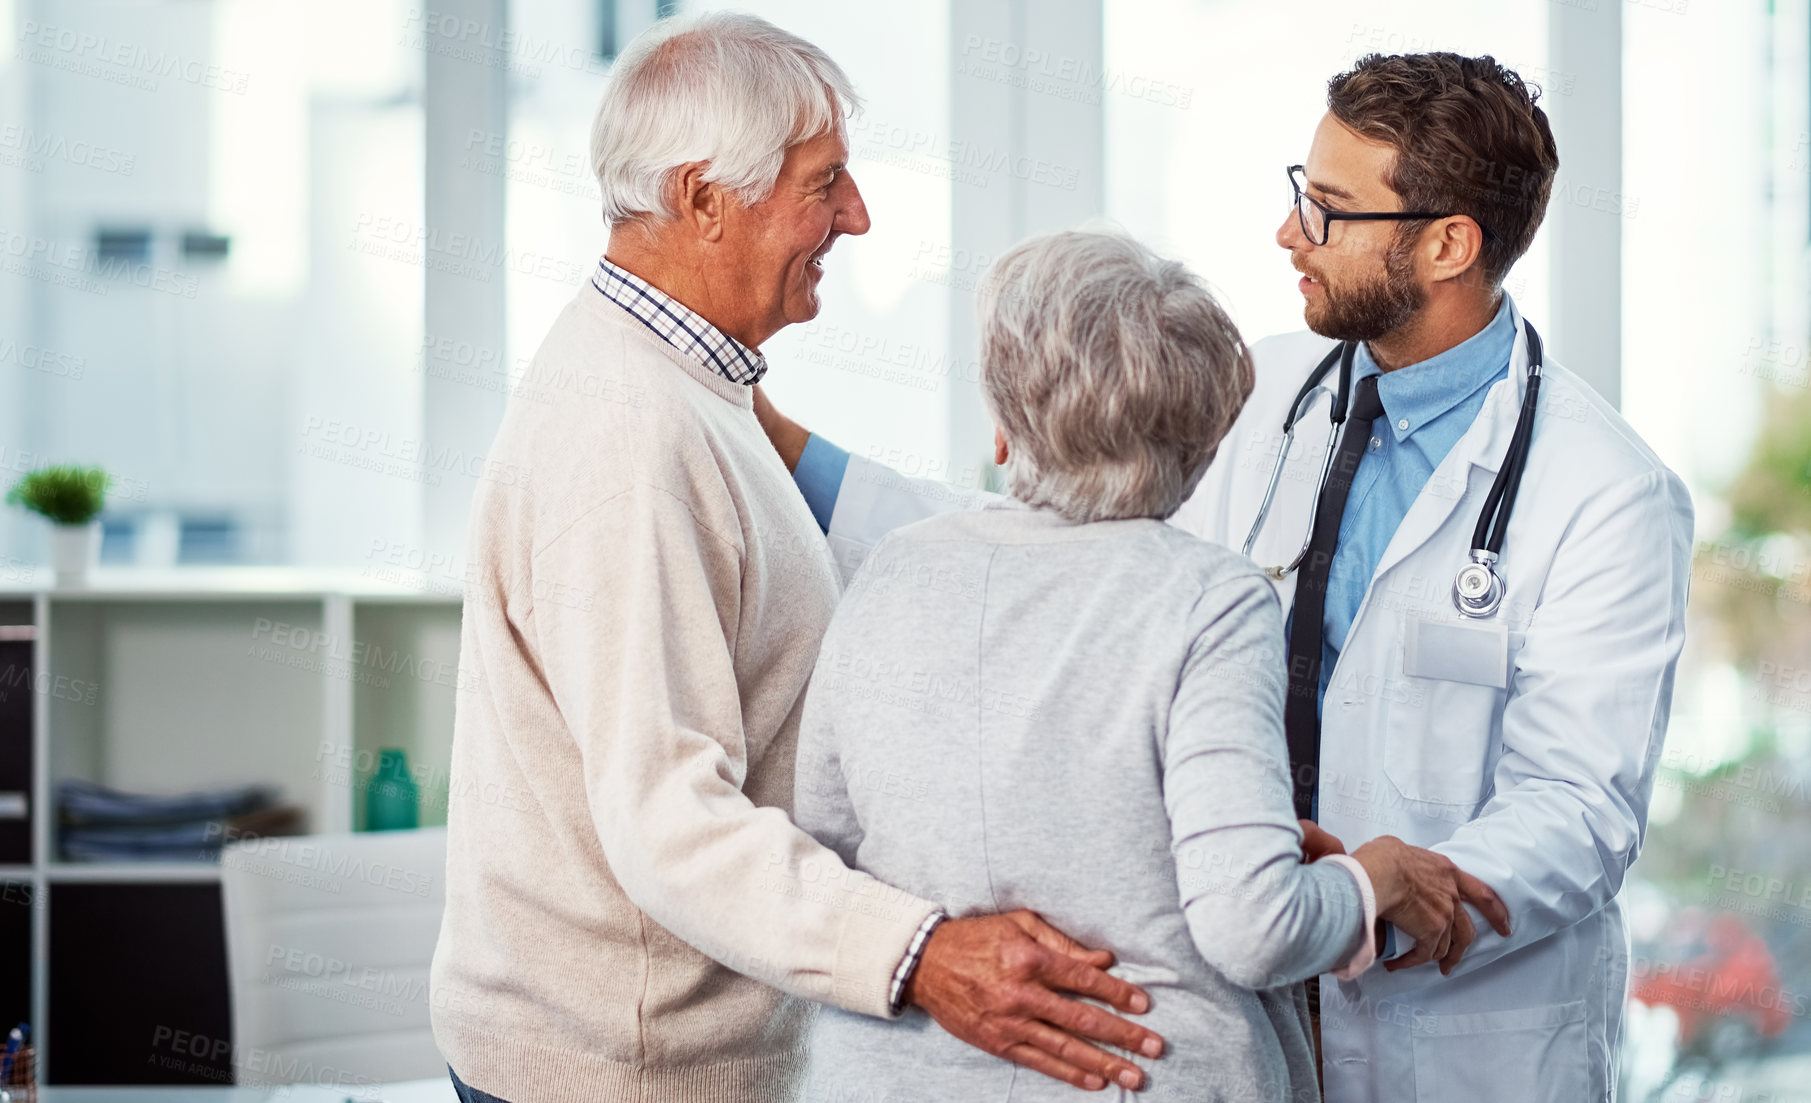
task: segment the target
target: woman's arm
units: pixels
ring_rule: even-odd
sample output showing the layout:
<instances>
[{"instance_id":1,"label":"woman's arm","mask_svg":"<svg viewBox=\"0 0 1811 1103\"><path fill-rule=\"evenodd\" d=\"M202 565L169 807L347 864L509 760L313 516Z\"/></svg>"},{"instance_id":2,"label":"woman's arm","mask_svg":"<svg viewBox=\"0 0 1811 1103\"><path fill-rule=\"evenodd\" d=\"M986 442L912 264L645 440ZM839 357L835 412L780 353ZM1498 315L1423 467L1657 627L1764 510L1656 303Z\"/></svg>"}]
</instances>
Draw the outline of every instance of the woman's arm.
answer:
<instances>
[{"instance_id":1,"label":"woman's arm","mask_svg":"<svg viewBox=\"0 0 1811 1103\"><path fill-rule=\"evenodd\" d=\"M1298 981L1358 960L1370 946L1363 869L1332 859L1303 864L1302 833L1293 810L1283 723L1286 665L1282 620L1273 589L1255 571L1212 586L1198 601L1192 620L1196 633L1179 679L1163 747L1165 801L1172 828L1172 848L1189 930L1203 958L1229 979L1248 988L1265 988Z\"/></svg>"}]
</instances>

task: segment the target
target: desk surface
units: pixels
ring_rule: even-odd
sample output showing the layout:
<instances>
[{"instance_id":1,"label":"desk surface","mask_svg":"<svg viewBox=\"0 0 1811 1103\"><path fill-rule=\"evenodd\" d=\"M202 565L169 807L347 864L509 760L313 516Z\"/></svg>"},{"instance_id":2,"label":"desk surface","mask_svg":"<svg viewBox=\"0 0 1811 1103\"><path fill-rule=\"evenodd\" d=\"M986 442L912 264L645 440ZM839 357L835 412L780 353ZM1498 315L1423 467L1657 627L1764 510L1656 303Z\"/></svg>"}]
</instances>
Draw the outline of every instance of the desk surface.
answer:
<instances>
[{"instance_id":1,"label":"desk surface","mask_svg":"<svg viewBox=\"0 0 1811 1103\"><path fill-rule=\"evenodd\" d=\"M448 1078L364 1087L344 1087L320 1085L296 1085L257 1087L191 1086L100 1087L41 1087L37 1092L39 1103L253 1103L428 1103L456 1103L457 1097Z\"/></svg>"}]
</instances>

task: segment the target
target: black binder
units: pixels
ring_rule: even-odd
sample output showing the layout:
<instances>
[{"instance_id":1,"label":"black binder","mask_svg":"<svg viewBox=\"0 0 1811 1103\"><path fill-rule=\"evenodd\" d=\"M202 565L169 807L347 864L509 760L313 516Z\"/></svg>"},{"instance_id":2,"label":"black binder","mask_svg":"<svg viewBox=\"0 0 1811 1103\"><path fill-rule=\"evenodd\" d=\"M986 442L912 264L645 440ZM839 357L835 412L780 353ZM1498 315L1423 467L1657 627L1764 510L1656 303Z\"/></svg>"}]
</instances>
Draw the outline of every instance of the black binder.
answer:
<instances>
[{"instance_id":1,"label":"black binder","mask_svg":"<svg viewBox=\"0 0 1811 1103\"><path fill-rule=\"evenodd\" d=\"M0 639L0 865L28 865L31 861L31 817L39 811L31 805L33 753L32 725L37 693L36 671L32 668L33 642L29 639ZM27 813L22 819L16 813L19 802L24 801Z\"/></svg>"}]
</instances>

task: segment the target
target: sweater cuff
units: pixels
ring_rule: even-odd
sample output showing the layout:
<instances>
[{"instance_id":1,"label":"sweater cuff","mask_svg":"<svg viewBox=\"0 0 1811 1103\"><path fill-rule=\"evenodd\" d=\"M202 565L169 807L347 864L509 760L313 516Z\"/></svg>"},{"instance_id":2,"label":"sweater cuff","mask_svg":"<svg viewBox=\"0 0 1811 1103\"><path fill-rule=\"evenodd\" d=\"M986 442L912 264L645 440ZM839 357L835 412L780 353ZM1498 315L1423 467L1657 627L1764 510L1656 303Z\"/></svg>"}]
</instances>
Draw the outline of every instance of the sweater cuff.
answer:
<instances>
[{"instance_id":1,"label":"sweater cuff","mask_svg":"<svg viewBox=\"0 0 1811 1103\"><path fill-rule=\"evenodd\" d=\"M1375 931L1377 916L1377 909L1374 887L1363 865L1349 855L1334 854L1321 857L1320 861L1338 864L1349 872L1357 883L1363 903L1363 934L1358 948L1333 975L1339 980L1355 979L1376 961Z\"/></svg>"},{"instance_id":2,"label":"sweater cuff","mask_svg":"<svg viewBox=\"0 0 1811 1103\"><path fill-rule=\"evenodd\" d=\"M884 1019L894 1017L893 1000L896 980L915 943L922 950L921 930L928 939L927 920L943 913L935 904L900 894L899 908L885 906L853 911L844 922L836 953L830 1001L844 1009Z\"/></svg>"}]
</instances>

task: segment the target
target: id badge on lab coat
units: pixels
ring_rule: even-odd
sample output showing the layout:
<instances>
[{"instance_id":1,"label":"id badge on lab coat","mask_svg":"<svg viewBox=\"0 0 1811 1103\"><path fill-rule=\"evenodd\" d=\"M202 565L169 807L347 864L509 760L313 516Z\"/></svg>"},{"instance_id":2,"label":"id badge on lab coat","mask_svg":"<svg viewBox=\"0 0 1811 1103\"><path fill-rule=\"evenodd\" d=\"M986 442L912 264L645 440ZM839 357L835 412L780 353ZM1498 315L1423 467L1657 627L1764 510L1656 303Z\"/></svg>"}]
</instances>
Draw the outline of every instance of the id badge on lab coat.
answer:
<instances>
[{"instance_id":1,"label":"id badge on lab coat","mask_svg":"<svg viewBox=\"0 0 1811 1103\"><path fill-rule=\"evenodd\" d=\"M1507 685L1509 661L1509 634L1507 625L1499 620L1480 622L1422 620L1413 616L1406 618L1404 652L1404 675L1505 689Z\"/></svg>"}]
</instances>

